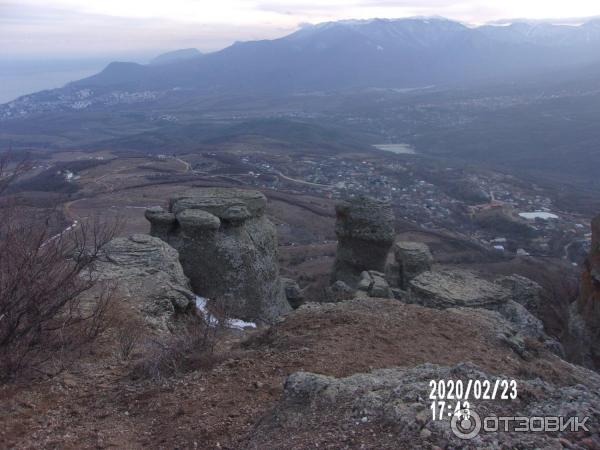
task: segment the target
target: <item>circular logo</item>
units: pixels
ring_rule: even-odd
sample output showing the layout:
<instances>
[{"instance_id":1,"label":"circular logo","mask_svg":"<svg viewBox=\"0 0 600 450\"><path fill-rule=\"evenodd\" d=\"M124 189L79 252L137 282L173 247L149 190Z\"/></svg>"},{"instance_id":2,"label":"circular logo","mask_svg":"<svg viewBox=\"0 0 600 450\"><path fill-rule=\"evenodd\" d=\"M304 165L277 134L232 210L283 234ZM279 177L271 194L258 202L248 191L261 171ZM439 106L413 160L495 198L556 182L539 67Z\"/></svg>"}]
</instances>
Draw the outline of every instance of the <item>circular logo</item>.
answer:
<instances>
[{"instance_id":1,"label":"circular logo","mask_svg":"<svg viewBox=\"0 0 600 450\"><path fill-rule=\"evenodd\" d=\"M466 440L472 439L478 435L481 429L481 420L478 414L472 410L462 409L454 414L451 421L451 428L454 435L461 439Z\"/></svg>"}]
</instances>

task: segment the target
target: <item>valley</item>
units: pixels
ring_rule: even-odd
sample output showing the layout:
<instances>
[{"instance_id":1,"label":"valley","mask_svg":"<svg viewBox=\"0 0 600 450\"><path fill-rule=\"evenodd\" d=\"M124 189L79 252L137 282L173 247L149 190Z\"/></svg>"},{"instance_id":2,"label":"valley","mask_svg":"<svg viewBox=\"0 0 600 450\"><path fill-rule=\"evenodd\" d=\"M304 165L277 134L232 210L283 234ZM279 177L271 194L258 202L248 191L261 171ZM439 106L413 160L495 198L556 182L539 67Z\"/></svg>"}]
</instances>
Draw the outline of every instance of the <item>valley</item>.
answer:
<instances>
[{"instance_id":1,"label":"valley","mask_svg":"<svg viewBox=\"0 0 600 450\"><path fill-rule=\"evenodd\" d=\"M125 223L122 235L148 232L148 224L143 215L144 208L164 204L165 199L189 187L214 186L254 188L262 191L270 201L268 214L277 227L283 270L291 277L303 277L307 286L319 296L326 285L336 240L333 234L334 203L351 195L365 194L390 201L397 217L396 229L400 233L417 234L427 241L438 242L433 248L439 261L450 263L479 264L524 259L541 260L552 259L569 267L575 274L590 246L589 224L591 217L575 209L563 208L555 191L511 175L417 155L394 154L374 149L324 157L317 152L289 151L288 147L267 141L262 146L257 138L240 139L216 151L205 150L192 153L162 154L116 151L66 151L49 154L49 159L41 159L37 171L20 185L30 199L43 195L52 185L60 193L56 200L63 210L64 224L98 215L105 219L120 217Z\"/></svg>"},{"instance_id":2,"label":"valley","mask_svg":"<svg viewBox=\"0 0 600 450\"><path fill-rule=\"evenodd\" d=\"M114 61L95 75L0 104L0 448L25 448L380 449L546 448L589 450L600 449L600 308L600 148L600 19L592 17L573 23L528 20L472 25L444 18L419 16L399 19L361 19L298 25L295 32L276 39L238 42L213 52L187 48L162 54L144 64ZM590 429L523 433L512 429L478 432L466 441L459 431L477 422L481 418L570 418L589 422ZM513 397L456 398L453 406L426 391L446 380L512 385Z\"/></svg>"}]
</instances>

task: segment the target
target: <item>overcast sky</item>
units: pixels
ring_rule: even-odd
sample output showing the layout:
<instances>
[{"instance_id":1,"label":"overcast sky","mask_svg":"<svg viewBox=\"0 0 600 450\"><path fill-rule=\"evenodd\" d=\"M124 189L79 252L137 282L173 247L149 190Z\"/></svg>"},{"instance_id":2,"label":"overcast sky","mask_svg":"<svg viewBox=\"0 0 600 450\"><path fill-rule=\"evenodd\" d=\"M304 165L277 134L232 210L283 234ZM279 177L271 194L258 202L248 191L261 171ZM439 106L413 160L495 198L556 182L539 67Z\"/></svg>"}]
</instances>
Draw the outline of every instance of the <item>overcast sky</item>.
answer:
<instances>
[{"instance_id":1,"label":"overcast sky","mask_svg":"<svg viewBox=\"0 0 600 450\"><path fill-rule=\"evenodd\" d=\"M367 18L380 17L393 18L420 15L438 15L474 24L509 18L568 18L600 15L600 0L322 0L50 0L0 0L0 58L46 56L50 58L144 53L189 47L210 51L222 48L237 40L248 40L279 37L295 30L302 24L352 18Z\"/></svg>"}]
</instances>

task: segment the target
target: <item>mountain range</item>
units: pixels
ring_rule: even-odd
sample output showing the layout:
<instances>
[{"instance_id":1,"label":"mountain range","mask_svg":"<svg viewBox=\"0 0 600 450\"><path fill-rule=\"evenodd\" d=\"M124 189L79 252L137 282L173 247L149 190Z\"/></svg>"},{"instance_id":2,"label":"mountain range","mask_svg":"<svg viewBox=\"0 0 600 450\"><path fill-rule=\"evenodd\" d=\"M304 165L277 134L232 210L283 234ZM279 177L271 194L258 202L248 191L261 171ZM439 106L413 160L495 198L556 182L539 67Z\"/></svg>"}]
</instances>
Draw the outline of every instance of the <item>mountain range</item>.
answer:
<instances>
[{"instance_id":1,"label":"mountain range","mask_svg":"<svg viewBox=\"0 0 600 450\"><path fill-rule=\"evenodd\" d=\"M185 49L161 55L146 65L128 62L113 62L98 74L69 84L62 89L29 96L28 101L16 100L8 117L20 117L29 110L28 103L49 103L85 90L84 99L76 95L75 109L93 108L95 98L116 92L128 103L139 100L140 96L131 94L146 92L141 98L146 101L150 90L153 98L168 91L190 90L199 95L275 95L326 91L340 92L365 88L381 88L402 89L432 86L471 86L475 83L503 82L575 70L600 62L600 19L591 19L577 26L522 22L474 27L441 18L411 18L338 21L308 26L280 39L236 43L220 51L203 55L197 49ZM7 117L0 109L0 119Z\"/></svg>"},{"instance_id":2,"label":"mountain range","mask_svg":"<svg viewBox=\"0 0 600 450\"><path fill-rule=\"evenodd\" d=\"M373 144L402 142L412 145L418 152L510 166L510 170L544 171L545 178L576 180L599 187L597 175L600 105L600 19L583 20L578 26L524 21L473 27L441 18L414 18L341 21L308 26L280 39L237 43L218 52L203 54L191 48L159 56L148 64L113 62L98 74L55 89L32 94L0 106L0 144L24 148L119 148L162 152L175 148L182 151L248 136L260 136L296 148L342 151Z\"/></svg>"},{"instance_id":3,"label":"mountain range","mask_svg":"<svg viewBox=\"0 0 600 450\"><path fill-rule=\"evenodd\" d=\"M237 43L221 51L195 58L167 58L161 66L124 63L113 63L98 75L73 83L78 88L103 88L122 87L153 90L190 88L206 92L262 92L271 93L353 89L369 87L403 88L466 83L482 80L497 80L589 64L600 60L600 20L591 20L578 26L559 25L519 22L503 26L485 26L471 28L457 22L438 18L388 20L342 21L309 26L280 39Z\"/></svg>"}]
</instances>

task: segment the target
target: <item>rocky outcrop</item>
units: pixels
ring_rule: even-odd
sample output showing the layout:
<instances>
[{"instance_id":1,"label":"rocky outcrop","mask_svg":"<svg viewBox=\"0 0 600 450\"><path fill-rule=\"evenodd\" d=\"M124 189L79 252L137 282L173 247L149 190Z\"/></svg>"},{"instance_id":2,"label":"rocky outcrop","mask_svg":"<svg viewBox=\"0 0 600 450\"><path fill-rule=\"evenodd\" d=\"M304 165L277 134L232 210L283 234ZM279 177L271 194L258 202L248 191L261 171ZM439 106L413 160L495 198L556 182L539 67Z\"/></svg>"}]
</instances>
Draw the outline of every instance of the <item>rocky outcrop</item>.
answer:
<instances>
[{"instance_id":1,"label":"rocky outcrop","mask_svg":"<svg viewBox=\"0 0 600 450\"><path fill-rule=\"evenodd\" d=\"M495 281L503 287L509 290L511 299L518 303L534 314L537 315L543 307L543 288L537 283L525 277L513 274L513 275L502 277Z\"/></svg>"},{"instance_id":2,"label":"rocky outcrop","mask_svg":"<svg viewBox=\"0 0 600 450\"><path fill-rule=\"evenodd\" d=\"M590 253L585 262L581 280L580 294L575 307L571 312L570 334L573 336L578 336L582 338L581 346L585 346L584 355L583 359L586 361L586 365L600 369L600 214L592 222L592 239Z\"/></svg>"},{"instance_id":3,"label":"rocky outcrop","mask_svg":"<svg viewBox=\"0 0 600 450\"><path fill-rule=\"evenodd\" d=\"M365 197L358 197L336 205L336 234L338 238L338 245L332 277L332 282L340 280L352 287L357 285L361 273L366 270L372 270L384 272L387 256L394 239L394 216L393 211L389 203Z\"/></svg>"},{"instance_id":4,"label":"rocky outcrop","mask_svg":"<svg viewBox=\"0 0 600 450\"><path fill-rule=\"evenodd\" d=\"M231 314L245 320L264 322L272 322L282 314L290 310L279 274L276 231L273 225L265 216L266 198L261 192L237 189L208 188L192 190L171 199L168 210L153 208L146 210L146 218L151 222L151 234L160 238L178 250L184 271L190 279L193 290L201 296L217 300L230 297L235 300Z\"/></svg>"},{"instance_id":5,"label":"rocky outcrop","mask_svg":"<svg viewBox=\"0 0 600 450\"><path fill-rule=\"evenodd\" d=\"M410 281L417 276L426 271L430 271L433 262L433 258L428 246L425 243L401 241L394 244L394 253L399 272L398 281L399 286L403 289L407 289Z\"/></svg>"},{"instance_id":6,"label":"rocky outcrop","mask_svg":"<svg viewBox=\"0 0 600 450\"><path fill-rule=\"evenodd\" d=\"M490 308L507 302L510 297L510 292L497 284L481 279L472 273L464 270L442 270L424 272L409 282L412 302L428 307L443 309L453 307L481 307Z\"/></svg>"},{"instance_id":7,"label":"rocky outcrop","mask_svg":"<svg viewBox=\"0 0 600 450\"><path fill-rule=\"evenodd\" d=\"M600 327L600 216L597 216L592 222L592 240L590 253L585 262L585 269L582 275L581 292L578 302L578 309L581 314L592 327Z\"/></svg>"},{"instance_id":8,"label":"rocky outcrop","mask_svg":"<svg viewBox=\"0 0 600 450\"><path fill-rule=\"evenodd\" d=\"M285 382L283 398L267 417L263 418L252 434L248 448L287 448L301 441L308 448L320 447L317 430L324 430L336 436L337 448L360 448L360 442L369 442L368 448L390 449L405 448L419 449L442 448L586 448L598 438L597 433L600 426L600 418L597 413L600 406L600 392L592 386L600 380L597 374L579 368L580 375L588 377L590 383L560 386L538 379L517 379L517 400L471 400L470 410L482 420L489 416L527 417L554 416L588 418L586 422L587 430L572 431L568 429L554 433L528 433L512 431L481 432L469 440L460 439L452 430L450 415L442 420L433 420L429 397L431 380L462 380L464 387L472 380L488 381L493 385L505 378L492 375L469 363L463 363L453 366L426 364L411 368L395 368L375 370L369 373L360 373L344 378L338 378L300 371L289 376Z\"/></svg>"},{"instance_id":9,"label":"rocky outcrop","mask_svg":"<svg viewBox=\"0 0 600 450\"><path fill-rule=\"evenodd\" d=\"M128 238L115 238L103 247L101 257L96 265L97 275L100 280L114 280L118 285L120 300L139 312L146 323L152 328L158 331L172 330L179 320L193 317L195 310L194 302L195 296L190 289L189 281L182 269L177 251L162 240L148 235L136 234Z\"/></svg>"},{"instance_id":10,"label":"rocky outcrop","mask_svg":"<svg viewBox=\"0 0 600 450\"><path fill-rule=\"evenodd\" d=\"M538 285L522 277L513 278L505 277L499 282L491 282L483 279L468 271L455 269L451 270L432 271L424 272L409 282L410 291L407 297L409 302L432 308L444 309L453 308L480 308L496 312L511 324L518 334L511 342L516 342L527 338L537 340L554 353L558 355L563 355L563 347L556 341L545 334L543 323L522 304L537 300L534 294L540 294L534 287Z\"/></svg>"}]
</instances>

